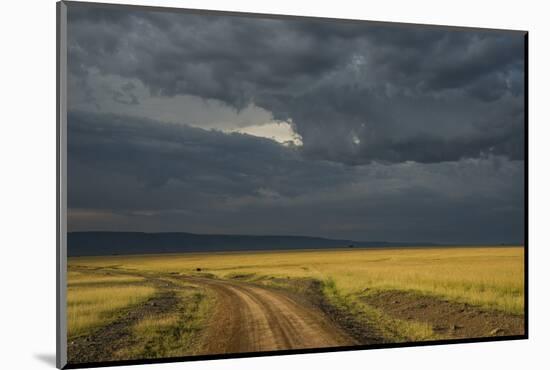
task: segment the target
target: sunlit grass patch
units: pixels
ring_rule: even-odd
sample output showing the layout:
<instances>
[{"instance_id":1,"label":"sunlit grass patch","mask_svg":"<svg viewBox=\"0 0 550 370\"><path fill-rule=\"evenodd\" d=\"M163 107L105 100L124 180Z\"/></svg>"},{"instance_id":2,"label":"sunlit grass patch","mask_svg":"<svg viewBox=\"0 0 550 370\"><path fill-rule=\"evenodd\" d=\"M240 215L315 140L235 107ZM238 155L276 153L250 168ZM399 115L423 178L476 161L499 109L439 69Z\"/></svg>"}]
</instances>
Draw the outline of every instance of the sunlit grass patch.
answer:
<instances>
[{"instance_id":1,"label":"sunlit grass patch","mask_svg":"<svg viewBox=\"0 0 550 370\"><path fill-rule=\"evenodd\" d=\"M95 327L108 323L119 314L121 309L143 302L155 293L155 289L149 286L135 285L122 286L118 285L114 286L89 287L77 286L75 287L69 286L67 294L67 304L68 336L71 337L83 334Z\"/></svg>"},{"instance_id":2,"label":"sunlit grass patch","mask_svg":"<svg viewBox=\"0 0 550 370\"><path fill-rule=\"evenodd\" d=\"M174 313L170 314L167 314L155 316L149 316L144 318L137 323L134 328L136 334L140 337L148 337L157 333L164 331L169 328L176 325L178 321L178 315Z\"/></svg>"},{"instance_id":3,"label":"sunlit grass patch","mask_svg":"<svg viewBox=\"0 0 550 370\"><path fill-rule=\"evenodd\" d=\"M387 315L381 310L363 303L350 295L343 295L337 288L333 279L329 278L323 282L323 292L331 304L340 309L352 315L360 322L371 323L376 323L376 330L380 331L379 335L388 340L395 343L402 342L431 340L440 339L429 324L412 320L401 320Z\"/></svg>"},{"instance_id":4,"label":"sunlit grass patch","mask_svg":"<svg viewBox=\"0 0 550 370\"><path fill-rule=\"evenodd\" d=\"M68 276L68 286L84 285L97 284L107 284L111 283L120 284L142 282L145 280L143 277L126 275L116 275L108 273L109 272L104 273L92 272L94 273L79 271L69 271Z\"/></svg>"},{"instance_id":5,"label":"sunlit grass patch","mask_svg":"<svg viewBox=\"0 0 550 370\"><path fill-rule=\"evenodd\" d=\"M196 289L178 291L179 302L175 311L159 315L145 317L135 324L132 329L133 336L136 340L132 346L123 349L116 353L116 357L125 359L171 357L188 355L192 354L198 339L198 334L206 325L211 307L211 301L204 291Z\"/></svg>"}]
</instances>

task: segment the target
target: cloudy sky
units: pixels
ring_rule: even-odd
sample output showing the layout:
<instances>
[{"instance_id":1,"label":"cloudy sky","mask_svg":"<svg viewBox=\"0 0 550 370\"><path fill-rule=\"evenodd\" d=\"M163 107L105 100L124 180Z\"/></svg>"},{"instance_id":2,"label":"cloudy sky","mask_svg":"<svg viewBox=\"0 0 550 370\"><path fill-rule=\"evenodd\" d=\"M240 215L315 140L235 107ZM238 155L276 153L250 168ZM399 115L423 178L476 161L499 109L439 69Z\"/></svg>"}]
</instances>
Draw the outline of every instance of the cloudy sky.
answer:
<instances>
[{"instance_id":1,"label":"cloudy sky","mask_svg":"<svg viewBox=\"0 0 550 370\"><path fill-rule=\"evenodd\" d=\"M315 19L284 19L142 11L137 8L106 8L72 3L68 8L68 180L69 230L180 231L203 233L310 235L360 240L433 241L448 243L481 243L524 242L524 79L523 34L518 32L450 29L361 22L322 21Z\"/></svg>"}]
</instances>

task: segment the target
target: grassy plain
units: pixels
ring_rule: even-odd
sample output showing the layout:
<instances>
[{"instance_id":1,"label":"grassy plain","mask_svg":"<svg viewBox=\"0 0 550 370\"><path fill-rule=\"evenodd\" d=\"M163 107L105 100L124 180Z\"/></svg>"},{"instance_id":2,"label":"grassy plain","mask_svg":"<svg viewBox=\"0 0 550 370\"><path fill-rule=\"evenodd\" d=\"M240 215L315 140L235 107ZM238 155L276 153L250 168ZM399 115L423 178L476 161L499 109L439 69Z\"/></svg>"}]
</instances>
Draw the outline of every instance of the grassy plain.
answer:
<instances>
[{"instance_id":1,"label":"grassy plain","mask_svg":"<svg viewBox=\"0 0 550 370\"><path fill-rule=\"evenodd\" d=\"M291 277L309 277L326 282L333 281L336 289L344 295L359 293L366 288L384 290L392 289L403 290L412 290L512 313L523 313L524 295L524 247L482 247L476 248L468 248L382 249L319 250L245 253L225 253L96 257L77 258L71 259L70 263L96 267L112 265L129 270L169 273L173 272L192 274L199 268L204 272L212 273L221 278L226 278L240 274L253 274L259 276Z\"/></svg>"},{"instance_id":2,"label":"grassy plain","mask_svg":"<svg viewBox=\"0 0 550 370\"><path fill-rule=\"evenodd\" d=\"M135 279L117 276L115 277L90 275L69 273L69 283L67 295L67 304L68 336L70 337L86 333L91 329L107 323L116 318L120 310L143 302L154 294L155 290L153 287L140 285L132 285ZM101 285L96 283L101 281ZM87 276L89 280L85 280Z\"/></svg>"},{"instance_id":3,"label":"grassy plain","mask_svg":"<svg viewBox=\"0 0 550 370\"><path fill-rule=\"evenodd\" d=\"M524 310L524 247L455 247L457 248L349 249L261 252L239 252L90 257L69 258L68 307L69 338L81 336L116 319L124 309L141 304L160 293L159 286L151 283L155 279L163 279L178 287L176 294L177 302L171 310L159 315L143 316L131 325L134 345L118 351L117 358L135 358L184 355L191 353L197 333L207 324L212 297L204 291L185 288L182 281L170 277L200 275L230 280L238 279L285 288L286 283L306 278L320 281L321 293L329 303L355 317L359 323L376 323L378 332L388 340L393 342L441 339L452 334L438 332L434 324L420 315L420 319L389 315L383 307L368 304L366 298L390 292L405 292L413 297L432 297L439 302L465 304L520 318ZM486 335L489 329L484 329L478 335ZM434 311L438 311L442 306L436 306Z\"/></svg>"}]
</instances>

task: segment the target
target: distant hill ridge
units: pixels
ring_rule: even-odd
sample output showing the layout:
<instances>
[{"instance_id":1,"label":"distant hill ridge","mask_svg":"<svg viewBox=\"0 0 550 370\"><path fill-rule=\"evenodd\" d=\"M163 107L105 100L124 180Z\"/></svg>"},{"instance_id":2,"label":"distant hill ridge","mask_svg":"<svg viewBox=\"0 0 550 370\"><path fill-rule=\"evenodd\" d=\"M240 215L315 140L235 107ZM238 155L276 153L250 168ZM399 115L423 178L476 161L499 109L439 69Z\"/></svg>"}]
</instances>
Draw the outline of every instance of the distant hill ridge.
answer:
<instances>
[{"instance_id":1,"label":"distant hill ridge","mask_svg":"<svg viewBox=\"0 0 550 370\"><path fill-rule=\"evenodd\" d=\"M181 232L146 233L140 232L121 232L94 231L90 232L72 232L68 233L67 247L69 256L116 255L196 252L231 251L254 251L300 249L316 249L362 247L420 246L433 246L438 244L427 242L398 242L376 241L358 241L305 236L265 235L235 235L213 234L197 234Z\"/></svg>"}]
</instances>

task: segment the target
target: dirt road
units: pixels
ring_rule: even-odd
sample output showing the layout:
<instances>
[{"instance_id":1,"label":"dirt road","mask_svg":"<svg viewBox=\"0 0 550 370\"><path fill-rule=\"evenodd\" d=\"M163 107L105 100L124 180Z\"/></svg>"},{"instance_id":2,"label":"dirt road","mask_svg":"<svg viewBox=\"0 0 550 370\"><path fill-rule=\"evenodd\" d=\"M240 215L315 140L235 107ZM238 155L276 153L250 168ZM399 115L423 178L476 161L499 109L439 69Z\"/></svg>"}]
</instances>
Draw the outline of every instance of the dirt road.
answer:
<instances>
[{"instance_id":1,"label":"dirt road","mask_svg":"<svg viewBox=\"0 0 550 370\"><path fill-rule=\"evenodd\" d=\"M213 292L216 298L216 306L209 326L204 333L202 345L197 349L197 353L204 354L213 354L280 350L344 346L357 344L352 338L335 325L318 309L304 301L285 293L245 283L204 278L187 278L189 282L200 285Z\"/></svg>"}]
</instances>

